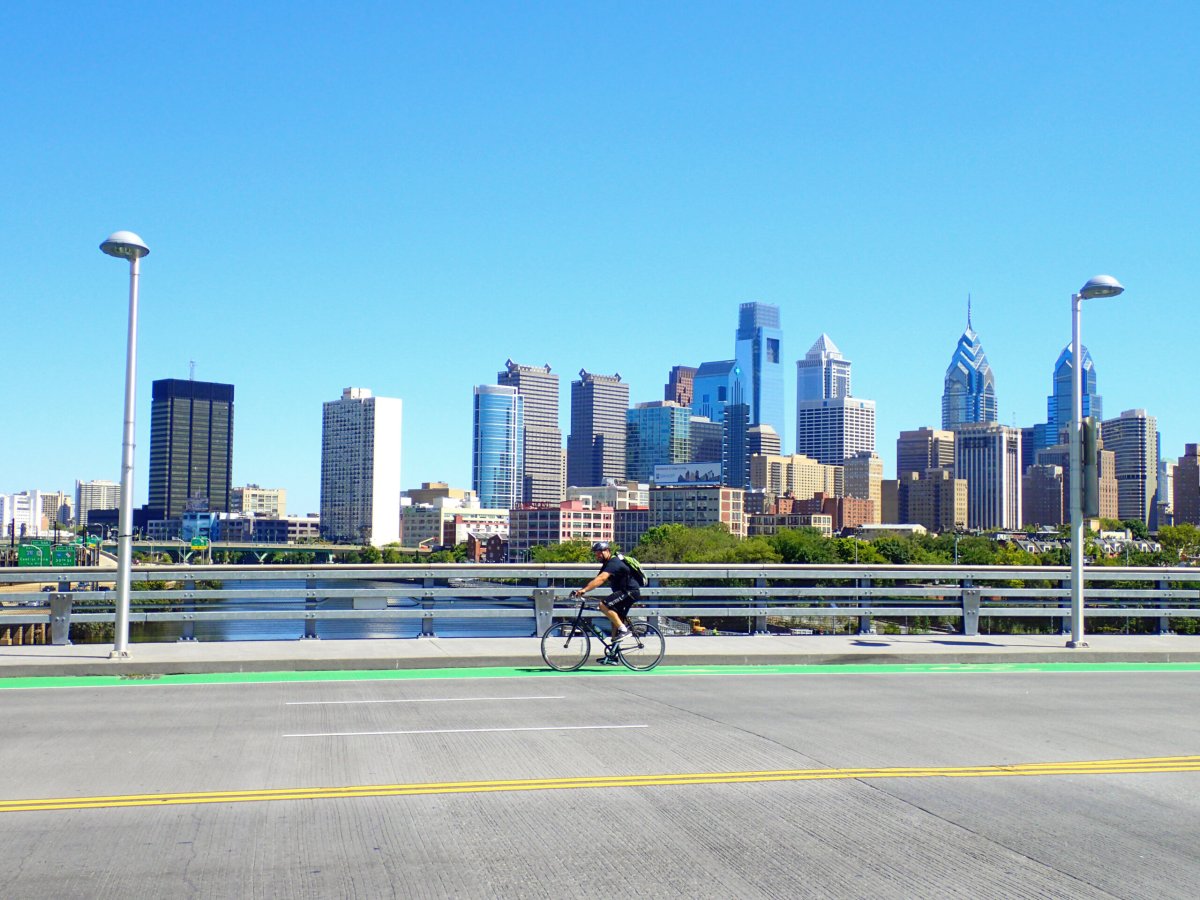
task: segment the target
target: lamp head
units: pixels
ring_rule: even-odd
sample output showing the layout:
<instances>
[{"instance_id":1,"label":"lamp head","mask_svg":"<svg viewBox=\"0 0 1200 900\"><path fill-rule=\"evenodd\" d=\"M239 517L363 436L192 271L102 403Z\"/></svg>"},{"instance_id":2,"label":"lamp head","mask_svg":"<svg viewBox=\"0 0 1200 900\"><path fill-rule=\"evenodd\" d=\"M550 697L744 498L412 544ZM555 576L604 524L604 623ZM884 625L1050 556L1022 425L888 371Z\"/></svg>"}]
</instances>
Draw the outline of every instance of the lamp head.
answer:
<instances>
[{"instance_id":1,"label":"lamp head","mask_svg":"<svg viewBox=\"0 0 1200 900\"><path fill-rule=\"evenodd\" d=\"M117 231L112 234L100 245L100 249L105 253L111 256L132 260L147 256L150 250L138 235L129 231Z\"/></svg>"},{"instance_id":2,"label":"lamp head","mask_svg":"<svg viewBox=\"0 0 1200 900\"><path fill-rule=\"evenodd\" d=\"M1087 281L1079 293L1083 299L1103 298L1116 296L1124 292L1124 288L1114 277L1107 275L1097 275Z\"/></svg>"}]
</instances>

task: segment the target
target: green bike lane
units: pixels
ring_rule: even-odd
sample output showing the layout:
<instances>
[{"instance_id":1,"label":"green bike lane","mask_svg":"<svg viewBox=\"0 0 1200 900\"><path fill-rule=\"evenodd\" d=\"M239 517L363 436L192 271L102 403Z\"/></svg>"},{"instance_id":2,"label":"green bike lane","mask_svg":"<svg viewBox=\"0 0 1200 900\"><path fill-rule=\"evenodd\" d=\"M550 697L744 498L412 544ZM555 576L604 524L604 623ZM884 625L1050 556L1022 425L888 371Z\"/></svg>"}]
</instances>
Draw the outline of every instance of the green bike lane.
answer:
<instances>
[{"instance_id":1,"label":"green bike lane","mask_svg":"<svg viewBox=\"0 0 1200 900\"><path fill-rule=\"evenodd\" d=\"M0 677L0 690L16 690L112 687L138 688L151 686L374 681L423 681L457 679L584 678L726 676L943 675L948 674L973 675L1018 673L1070 674L1075 673L1179 673L1200 672L1200 662L1104 662L1052 663L986 663L966 664L944 663L901 664L779 665L691 665L661 666L648 672L635 672L622 668L588 666L574 672L559 672L544 668L525 666L469 667L384 670L366 669L180 674L146 674Z\"/></svg>"}]
</instances>

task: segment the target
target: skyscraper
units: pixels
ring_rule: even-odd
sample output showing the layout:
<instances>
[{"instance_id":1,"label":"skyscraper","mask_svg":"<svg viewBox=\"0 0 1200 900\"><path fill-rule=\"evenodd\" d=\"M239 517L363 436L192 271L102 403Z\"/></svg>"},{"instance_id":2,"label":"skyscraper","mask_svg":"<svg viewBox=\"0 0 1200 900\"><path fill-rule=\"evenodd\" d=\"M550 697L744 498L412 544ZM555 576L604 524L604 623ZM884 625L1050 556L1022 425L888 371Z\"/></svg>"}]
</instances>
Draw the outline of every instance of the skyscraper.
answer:
<instances>
[{"instance_id":1,"label":"skyscraper","mask_svg":"<svg viewBox=\"0 0 1200 900\"><path fill-rule=\"evenodd\" d=\"M629 386L621 381L619 373L611 376L594 374L581 369L579 380L571 383L571 431L568 438L567 459L567 484L577 486L603 485L606 478L623 479L625 475L626 431L626 414L629 407Z\"/></svg>"},{"instance_id":2,"label":"skyscraper","mask_svg":"<svg viewBox=\"0 0 1200 900\"><path fill-rule=\"evenodd\" d=\"M481 385L474 388L472 488L476 492L482 507L492 509L510 509L523 503L524 399L515 387L504 385Z\"/></svg>"},{"instance_id":3,"label":"skyscraper","mask_svg":"<svg viewBox=\"0 0 1200 900\"><path fill-rule=\"evenodd\" d=\"M967 519L969 527L981 529L1019 529L1022 523L1021 430L991 422L960 424L955 430L955 477L967 481Z\"/></svg>"},{"instance_id":4,"label":"skyscraper","mask_svg":"<svg viewBox=\"0 0 1200 900\"><path fill-rule=\"evenodd\" d=\"M797 395L796 452L835 466L862 451L875 451L875 402L852 397L851 386L851 362L845 359L828 335L822 334L803 359L797 362Z\"/></svg>"},{"instance_id":5,"label":"skyscraper","mask_svg":"<svg viewBox=\"0 0 1200 900\"><path fill-rule=\"evenodd\" d=\"M731 403L742 403L745 394L741 368L736 360L702 362L693 379L692 411L694 415L706 418L715 423L723 423L725 407Z\"/></svg>"},{"instance_id":6,"label":"skyscraper","mask_svg":"<svg viewBox=\"0 0 1200 900\"><path fill-rule=\"evenodd\" d=\"M148 508L152 517L171 519L180 517L191 500L206 503L210 512L229 512L230 504L234 412L234 385L175 379L165 379L152 382Z\"/></svg>"},{"instance_id":7,"label":"skyscraper","mask_svg":"<svg viewBox=\"0 0 1200 900\"><path fill-rule=\"evenodd\" d=\"M1102 422L1101 433L1104 447L1115 453L1118 494L1118 517L1123 520L1139 520L1149 525L1152 517L1152 508L1157 489L1159 454L1156 418L1148 415L1144 409L1122 411L1119 417Z\"/></svg>"},{"instance_id":8,"label":"skyscraper","mask_svg":"<svg viewBox=\"0 0 1200 900\"><path fill-rule=\"evenodd\" d=\"M736 333L735 358L745 380L744 400L750 407L750 425L771 425L782 440L784 436L784 401L780 316L779 306L757 302L749 302L740 304L738 329Z\"/></svg>"},{"instance_id":9,"label":"skyscraper","mask_svg":"<svg viewBox=\"0 0 1200 900\"><path fill-rule=\"evenodd\" d=\"M1175 524L1189 523L1200 524L1200 445L1193 443L1187 443L1183 456L1179 457L1172 478L1172 492L1173 520Z\"/></svg>"},{"instance_id":10,"label":"skyscraper","mask_svg":"<svg viewBox=\"0 0 1200 900\"><path fill-rule=\"evenodd\" d=\"M689 463L691 454L691 410L672 401L657 401L649 403L639 403L627 411L626 462L626 478L636 482L652 481L655 465Z\"/></svg>"},{"instance_id":11,"label":"skyscraper","mask_svg":"<svg viewBox=\"0 0 1200 900\"><path fill-rule=\"evenodd\" d=\"M559 425L559 382L557 374L552 373L549 365L539 366L520 365L510 359L505 362L506 370L498 373L497 384L515 388L524 400L524 425L521 500L526 503L558 503L563 499L564 493L562 470L562 435Z\"/></svg>"},{"instance_id":12,"label":"skyscraper","mask_svg":"<svg viewBox=\"0 0 1200 900\"><path fill-rule=\"evenodd\" d=\"M77 525L84 526L88 525L88 513L92 510L115 510L119 508L120 492L120 485L116 482L100 480L86 482L77 480L75 484L75 520Z\"/></svg>"},{"instance_id":13,"label":"skyscraper","mask_svg":"<svg viewBox=\"0 0 1200 900\"><path fill-rule=\"evenodd\" d=\"M688 462L718 462L722 459L723 427L721 423L716 423L705 417L693 415L690 422L691 453Z\"/></svg>"},{"instance_id":14,"label":"skyscraper","mask_svg":"<svg viewBox=\"0 0 1200 900\"><path fill-rule=\"evenodd\" d=\"M1059 443L1064 429L1068 428L1072 420L1072 386L1073 370L1072 349L1069 344L1059 356L1054 367L1052 393L1047 398L1047 446ZM1103 419L1102 399L1097 392L1097 380L1094 362L1085 345L1082 349L1083 364L1082 395L1082 416L1091 416L1099 420Z\"/></svg>"},{"instance_id":15,"label":"skyscraper","mask_svg":"<svg viewBox=\"0 0 1200 900\"><path fill-rule=\"evenodd\" d=\"M343 390L341 399L323 403L320 513L322 537L333 541L381 545L399 541L400 523L402 400L394 398L374 397L369 389L349 387Z\"/></svg>"},{"instance_id":16,"label":"skyscraper","mask_svg":"<svg viewBox=\"0 0 1200 900\"><path fill-rule=\"evenodd\" d=\"M991 422L998 421L994 377L978 337L971 325L970 304L968 304L968 325L959 340L946 373L942 403L942 428L948 430L962 423Z\"/></svg>"},{"instance_id":17,"label":"skyscraper","mask_svg":"<svg viewBox=\"0 0 1200 900\"><path fill-rule=\"evenodd\" d=\"M929 469L944 468L953 471L954 461L954 432L924 427L920 429L900 432L896 446L896 469L898 478L904 478L906 473L915 473L919 475Z\"/></svg>"},{"instance_id":18,"label":"skyscraper","mask_svg":"<svg viewBox=\"0 0 1200 900\"><path fill-rule=\"evenodd\" d=\"M722 484L735 488L744 489L748 487L750 480L750 454L749 429L750 406L745 403L731 403L726 406L724 420L722 424Z\"/></svg>"},{"instance_id":19,"label":"skyscraper","mask_svg":"<svg viewBox=\"0 0 1200 900\"><path fill-rule=\"evenodd\" d=\"M692 406L694 387L694 379L698 371L695 367L678 365L671 368L669 374L668 381L664 387L664 400L674 402L685 407Z\"/></svg>"},{"instance_id":20,"label":"skyscraper","mask_svg":"<svg viewBox=\"0 0 1200 900\"><path fill-rule=\"evenodd\" d=\"M875 450L875 401L851 397L834 399L798 402L796 452L810 457L828 465L842 465L843 461L859 452Z\"/></svg>"},{"instance_id":21,"label":"skyscraper","mask_svg":"<svg viewBox=\"0 0 1200 900\"><path fill-rule=\"evenodd\" d=\"M822 333L803 359L797 361L797 401L811 401L851 396L851 361L846 360L827 334Z\"/></svg>"}]
</instances>

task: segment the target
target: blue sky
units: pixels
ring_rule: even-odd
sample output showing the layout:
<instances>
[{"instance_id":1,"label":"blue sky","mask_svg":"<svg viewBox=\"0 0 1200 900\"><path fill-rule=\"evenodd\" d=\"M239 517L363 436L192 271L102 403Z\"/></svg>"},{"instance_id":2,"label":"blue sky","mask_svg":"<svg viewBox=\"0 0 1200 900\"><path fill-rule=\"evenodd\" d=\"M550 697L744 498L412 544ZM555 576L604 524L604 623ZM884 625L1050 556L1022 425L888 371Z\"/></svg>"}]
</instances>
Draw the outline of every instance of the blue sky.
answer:
<instances>
[{"instance_id":1,"label":"blue sky","mask_svg":"<svg viewBox=\"0 0 1200 900\"><path fill-rule=\"evenodd\" d=\"M1002 422L1044 422L1053 363L1070 336L1069 295L1094 273L1111 272L1128 287L1124 297L1085 305L1083 338L1094 356L1107 416L1139 406L1158 417L1166 459L1200 438L1195 402L1193 293L1184 280L1196 263L1200 121L1195 3L486 4L213 4L146 4L122 14L95 4L24 5L8 10L0 37L2 92L0 308L6 313L0 491L72 489L74 479L119 478L128 267L96 249L111 231L130 228L147 240L140 314L135 502L146 501L150 381L189 375L236 385L234 482L288 488L291 512L318 510L321 405L352 384L405 400L403 482L470 482L471 386L491 382L508 357L560 373L565 439L570 381L580 369L623 375L635 401L659 399L670 366L732 357L738 303L755 299L781 306L791 443L795 361L825 331L854 363L854 393L878 402L878 448L891 477L898 430L939 424L942 379L974 296L974 322L995 373Z\"/></svg>"}]
</instances>

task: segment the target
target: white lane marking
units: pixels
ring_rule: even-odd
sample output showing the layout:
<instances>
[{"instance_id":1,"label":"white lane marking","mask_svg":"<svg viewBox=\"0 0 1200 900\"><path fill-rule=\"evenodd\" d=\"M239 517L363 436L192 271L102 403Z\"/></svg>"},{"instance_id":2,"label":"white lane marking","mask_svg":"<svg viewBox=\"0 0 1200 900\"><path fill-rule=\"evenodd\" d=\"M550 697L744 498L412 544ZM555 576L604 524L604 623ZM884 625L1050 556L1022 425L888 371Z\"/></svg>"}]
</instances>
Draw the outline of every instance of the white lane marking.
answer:
<instances>
[{"instance_id":1,"label":"white lane marking","mask_svg":"<svg viewBox=\"0 0 1200 900\"><path fill-rule=\"evenodd\" d=\"M285 734L281 737L290 738L350 736L422 735L437 734L450 734L545 731L624 729L647 728L647 724L637 724L633 725L595 725L573 726L551 726L496 728L417 730L358 732L344 732L297 734Z\"/></svg>"},{"instance_id":2,"label":"white lane marking","mask_svg":"<svg viewBox=\"0 0 1200 900\"><path fill-rule=\"evenodd\" d=\"M562 695L542 696L483 697L445 698L372 699L360 700L326 701L287 701L285 705L340 705L386 703L426 703L459 702L508 701L539 700L560 700L566 697Z\"/></svg>"}]
</instances>

